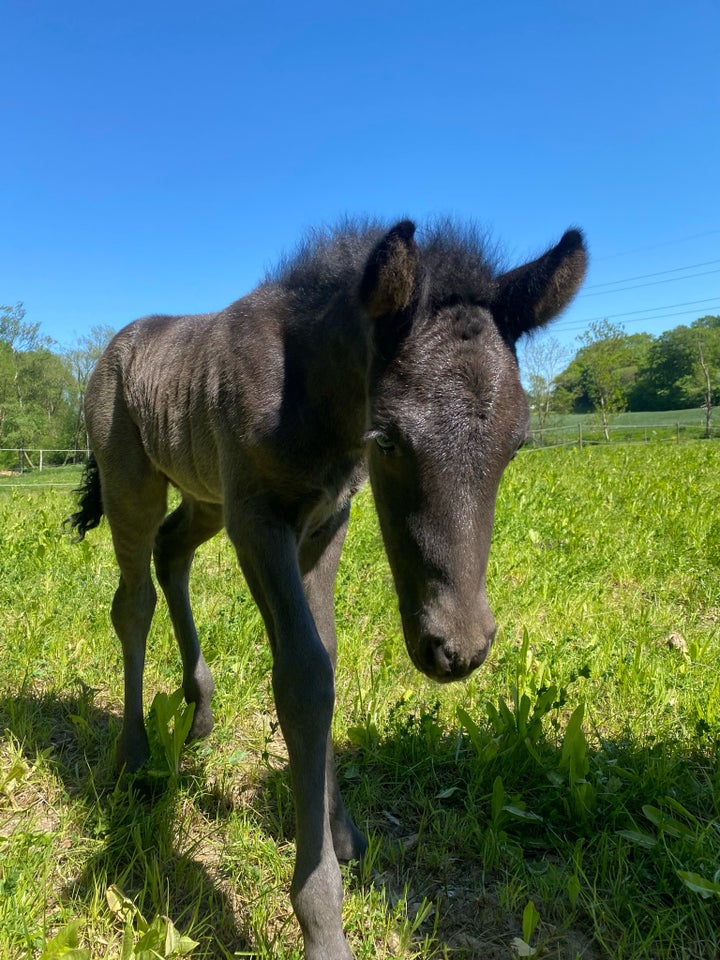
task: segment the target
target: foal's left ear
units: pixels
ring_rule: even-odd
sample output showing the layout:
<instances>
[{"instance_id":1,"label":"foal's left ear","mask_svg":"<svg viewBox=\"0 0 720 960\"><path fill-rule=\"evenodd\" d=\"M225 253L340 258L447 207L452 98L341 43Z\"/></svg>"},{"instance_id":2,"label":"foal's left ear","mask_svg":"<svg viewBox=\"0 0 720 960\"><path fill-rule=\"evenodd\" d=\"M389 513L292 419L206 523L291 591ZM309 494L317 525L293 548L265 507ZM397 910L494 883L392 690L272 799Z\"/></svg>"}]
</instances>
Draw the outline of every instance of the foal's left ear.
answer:
<instances>
[{"instance_id":1,"label":"foal's left ear","mask_svg":"<svg viewBox=\"0 0 720 960\"><path fill-rule=\"evenodd\" d=\"M570 304L584 279L587 265L587 253L582 233L578 229L567 230L557 245L535 260L501 275L496 282L496 292L491 305L496 321L503 332L514 342L524 333L548 323Z\"/></svg>"},{"instance_id":2,"label":"foal's left ear","mask_svg":"<svg viewBox=\"0 0 720 960\"><path fill-rule=\"evenodd\" d=\"M418 258L418 249L414 240L415 226L413 222L406 220L396 224L379 241L369 255L359 289L360 302L371 318L394 317L409 306L415 287Z\"/></svg>"}]
</instances>

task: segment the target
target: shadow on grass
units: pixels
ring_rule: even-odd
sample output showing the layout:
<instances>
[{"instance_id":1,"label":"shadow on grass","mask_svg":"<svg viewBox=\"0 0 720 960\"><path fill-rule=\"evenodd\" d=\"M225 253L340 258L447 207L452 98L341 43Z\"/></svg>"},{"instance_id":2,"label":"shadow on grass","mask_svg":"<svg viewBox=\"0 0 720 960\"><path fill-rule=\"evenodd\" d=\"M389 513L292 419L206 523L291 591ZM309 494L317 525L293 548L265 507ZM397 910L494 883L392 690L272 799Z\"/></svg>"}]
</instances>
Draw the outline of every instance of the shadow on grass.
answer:
<instances>
[{"instance_id":1,"label":"shadow on grass","mask_svg":"<svg viewBox=\"0 0 720 960\"><path fill-rule=\"evenodd\" d=\"M474 740L466 728L449 735L432 710L417 716L397 714L381 733L371 728L354 736L360 744L338 750L339 778L350 813L373 839L374 861L358 875L347 874L351 896L380 891L390 915L397 905L408 910L405 930L412 943L432 942L424 957L442 957L449 950L456 959L507 957L510 940L521 935L523 909L533 899L542 917L538 932L548 956L591 960L610 955L603 945L624 938L624 956L671 956L673 940L690 957L716 956L720 898L701 900L683 884L678 869L698 876L720 859L720 837L712 827L720 809L720 777L717 744L694 749L681 742L638 743L632 737L587 748L572 772L561 745L539 736L528 746L527 731L499 730L478 717ZM201 835L214 823L220 833L242 803L232 790L245 775L243 766L233 770L227 784L211 782L201 751L186 751L180 781L143 793L138 783L117 787L112 768L112 750L120 719L93 704L93 691L81 687L75 696L42 695L0 699L0 726L13 732L31 761L44 750L71 800L86 807L85 835L102 839L97 851L61 893L65 900L87 902L108 884L117 884L145 915L165 911L181 930L210 944L209 951L249 951L254 937L220 868L217 837ZM253 813L261 830L280 844L293 837L292 799L287 768L275 760L254 772ZM590 783L585 811L578 807L578 781ZM656 932L660 911L669 939ZM193 832L192 816L201 820L201 830Z\"/></svg>"},{"instance_id":2,"label":"shadow on grass","mask_svg":"<svg viewBox=\"0 0 720 960\"><path fill-rule=\"evenodd\" d=\"M384 859L386 888L394 897L406 892L409 910L424 898L433 903L434 913L418 929L416 939L426 933L458 958L509 956L511 939L522 936L523 911L532 900L542 916L535 935L540 954L571 960L618 956L715 958L720 955L720 898L692 888L703 877L711 886L720 856L720 740L699 729L696 742L666 739L643 742L632 735L590 744L579 726L551 712L549 701L543 711L559 725L533 723L533 715L491 711L487 717L467 718L453 734L439 722L437 709L391 714L385 733L366 729L362 756L339 755L348 807L388 838Z\"/></svg>"},{"instance_id":3,"label":"shadow on grass","mask_svg":"<svg viewBox=\"0 0 720 960\"><path fill-rule=\"evenodd\" d=\"M101 839L96 852L85 863L81 873L54 894L69 903L89 903L112 884L117 885L149 921L157 912L170 917L178 930L184 932L192 925L191 936L204 941L204 956L213 957L249 950L249 937L238 924L230 892L212 863L204 861L203 837L192 837L192 826L183 816L179 786L168 781L154 783L152 790L141 779L117 782L113 765L114 744L120 725L120 718L93 704L93 691L81 685L75 695L59 696L55 693L0 698L0 730L9 730L21 745L27 761L34 764L40 754L62 783L69 802L84 809L80 817L83 836ZM181 852L189 848L196 856Z\"/></svg>"}]
</instances>

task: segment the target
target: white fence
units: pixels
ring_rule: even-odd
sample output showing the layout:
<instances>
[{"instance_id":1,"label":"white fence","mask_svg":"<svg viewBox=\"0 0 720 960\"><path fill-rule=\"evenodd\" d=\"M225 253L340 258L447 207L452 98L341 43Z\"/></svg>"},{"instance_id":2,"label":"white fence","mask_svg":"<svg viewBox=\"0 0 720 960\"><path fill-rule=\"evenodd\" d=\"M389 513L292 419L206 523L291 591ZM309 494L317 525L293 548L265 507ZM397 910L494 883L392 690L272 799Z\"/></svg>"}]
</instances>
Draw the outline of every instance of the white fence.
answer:
<instances>
[{"instance_id":1,"label":"white fence","mask_svg":"<svg viewBox=\"0 0 720 960\"><path fill-rule=\"evenodd\" d=\"M52 448L0 448L0 471L7 473L16 473L21 474L28 470L38 470L71 464L83 464L89 455L89 450L82 448L66 448L62 449Z\"/></svg>"},{"instance_id":2,"label":"white fence","mask_svg":"<svg viewBox=\"0 0 720 960\"><path fill-rule=\"evenodd\" d=\"M89 455L89 449L83 448L0 448L0 474L19 474L73 464L82 465ZM704 436L704 423L698 422L656 422L644 424L630 423L611 423L609 430L610 442L681 442L681 440L698 439ZM591 421L565 426L549 426L542 429L535 427L529 432L526 447L582 446L608 443L599 423ZM712 437L720 437L720 427L713 426Z\"/></svg>"},{"instance_id":3,"label":"white fence","mask_svg":"<svg viewBox=\"0 0 720 960\"><path fill-rule=\"evenodd\" d=\"M698 420L697 422L656 422L644 424L616 422L609 425L608 432L609 441L605 436L603 428L598 422L580 422L576 424L558 427L552 426L541 429L534 427L530 431L526 445L533 448L563 446L577 446L582 449L586 445L593 445L610 443L661 442L672 442L679 443L684 440L699 439L705 436L705 425ZM711 432L712 437L720 437L720 428L713 426Z\"/></svg>"}]
</instances>

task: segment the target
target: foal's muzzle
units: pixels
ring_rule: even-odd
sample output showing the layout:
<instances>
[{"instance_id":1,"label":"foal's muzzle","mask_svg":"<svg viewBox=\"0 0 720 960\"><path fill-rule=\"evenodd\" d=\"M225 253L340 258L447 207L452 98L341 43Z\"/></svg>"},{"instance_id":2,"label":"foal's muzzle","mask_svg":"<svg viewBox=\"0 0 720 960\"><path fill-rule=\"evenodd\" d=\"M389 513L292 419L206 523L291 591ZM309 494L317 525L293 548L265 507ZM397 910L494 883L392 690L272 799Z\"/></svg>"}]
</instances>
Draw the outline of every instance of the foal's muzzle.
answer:
<instances>
[{"instance_id":1,"label":"foal's muzzle","mask_svg":"<svg viewBox=\"0 0 720 960\"><path fill-rule=\"evenodd\" d=\"M419 622L404 624L407 645L413 662L426 675L439 682L449 682L465 678L484 662L491 648L496 632L495 621L485 601L481 609L475 608L471 626L459 621L457 615L443 616L441 610L436 608L433 614L421 616Z\"/></svg>"}]
</instances>

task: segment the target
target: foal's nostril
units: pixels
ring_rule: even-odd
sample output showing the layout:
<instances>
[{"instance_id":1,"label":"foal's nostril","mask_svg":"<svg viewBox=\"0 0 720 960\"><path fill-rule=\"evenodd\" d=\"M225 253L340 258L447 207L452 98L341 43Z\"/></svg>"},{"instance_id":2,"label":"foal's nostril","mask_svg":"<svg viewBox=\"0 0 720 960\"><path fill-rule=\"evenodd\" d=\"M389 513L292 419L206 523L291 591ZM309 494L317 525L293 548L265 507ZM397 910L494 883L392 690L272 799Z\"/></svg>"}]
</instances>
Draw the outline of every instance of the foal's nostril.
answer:
<instances>
[{"instance_id":1,"label":"foal's nostril","mask_svg":"<svg viewBox=\"0 0 720 960\"><path fill-rule=\"evenodd\" d=\"M445 641L440 637L428 637L428 645L431 656L431 661L437 672L441 675L448 675L452 674L455 655L448 652Z\"/></svg>"},{"instance_id":2,"label":"foal's nostril","mask_svg":"<svg viewBox=\"0 0 720 960\"><path fill-rule=\"evenodd\" d=\"M481 643L469 650L447 638L433 634L425 634L422 638L420 649L422 662L418 664L428 676L440 681L451 681L465 678L484 662L491 645L494 633L494 629Z\"/></svg>"}]
</instances>

